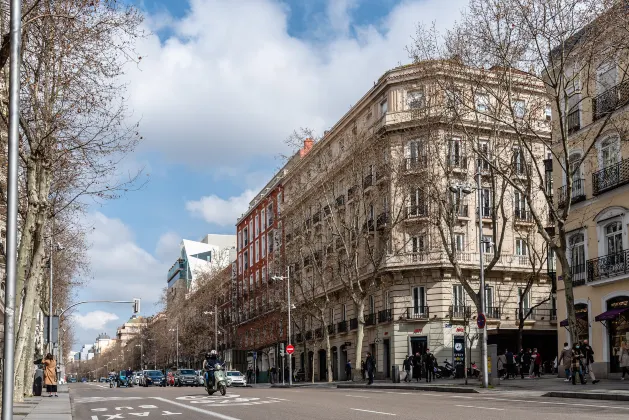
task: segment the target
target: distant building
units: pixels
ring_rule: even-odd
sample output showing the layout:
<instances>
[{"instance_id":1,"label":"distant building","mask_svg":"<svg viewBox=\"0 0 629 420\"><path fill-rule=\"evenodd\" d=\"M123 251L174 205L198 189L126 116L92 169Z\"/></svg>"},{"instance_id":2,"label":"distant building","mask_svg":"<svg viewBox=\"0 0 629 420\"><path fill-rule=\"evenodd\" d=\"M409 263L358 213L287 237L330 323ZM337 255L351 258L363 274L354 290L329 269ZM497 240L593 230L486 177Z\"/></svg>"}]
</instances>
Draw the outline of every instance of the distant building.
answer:
<instances>
[{"instance_id":1,"label":"distant building","mask_svg":"<svg viewBox=\"0 0 629 420\"><path fill-rule=\"evenodd\" d=\"M109 348L113 346L116 340L109 337L106 333L102 333L96 338L96 342L94 346L96 354L100 354L104 352Z\"/></svg>"},{"instance_id":2,"label":"distant building","mask_svg":"<svg viewBox=\"0 0 629 420\"><path fill-rule=\"evenodd\" d=\"M143 317L139 316L133 315L130 319L117 329L117 338L122 346L125 346L131 339L140 334L143 328L146 328L147 324L147 319Z\"/></svg>"}]
</instances>

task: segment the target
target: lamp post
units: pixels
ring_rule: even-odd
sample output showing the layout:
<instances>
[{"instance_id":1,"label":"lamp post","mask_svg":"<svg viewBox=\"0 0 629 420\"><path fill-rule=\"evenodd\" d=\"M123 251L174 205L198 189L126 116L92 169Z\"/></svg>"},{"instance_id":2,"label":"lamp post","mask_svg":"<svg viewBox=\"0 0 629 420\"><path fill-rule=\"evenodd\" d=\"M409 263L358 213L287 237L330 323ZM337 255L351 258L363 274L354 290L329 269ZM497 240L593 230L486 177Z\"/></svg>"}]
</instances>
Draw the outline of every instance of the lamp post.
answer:
<instances>
[{"instance_id":1,"label":"lamp post","mask_svg":"<svg viewBox=\"0 0 629 420\"><path fill-rule=\"evenodd\" d=\"M288 326L287 335L288 337L287 342L289 346L291 343L291 302L290 297L291 299L290 286L290 267L287 267L287 276L273 276L272 279L277 281L278 280L287 280L287 308ZM292 355L289 355L288 365L289 369L289 386L292 386Z\"/></svg>"},{"instance_id":2,"label":"lamp post","mask_svg":"<svg viewBox=\"0 0 629 420\"><path fill-rule=\"evenodd\" d=\"M140 344L134 346L136 347L140 347L140 370L141 370L145 369L143 367L143 346L141 341Z\"/></svg>"},{"instance_id":3,"label":"lamp post","mask_svg":"<svg viewBox=\"0 0 629 420\"><path fill-rule=\"evenodd\" d=\"M218 336L219 332L218 325L218 314L217 305L214 305L214 311L206 311L202 313L205 315L214 315L214 328L215 332L214 341L214 349L218 349Z\"/></svg>"},{"instance_id":4,"label":"lamp post","mask_svg":"<svg viewBox=\"0 0 629 420\"><path fill-rule=\"evenodd\" d=\"M179 348L178 323L177 321L176 328L177 329L169 329L169 331L176 331L176 359L177 357L176 365L176 369L179 370Z\"/></svg>"},{"instance_id":5,"label":"lamp post","mask_svg":"<svg viewBox=\"0 0 629 420\"><path fill-rule=\"evenodd\" d=\"M49 302L48 337L49 351L52 355L54 353L53 338L52 326L53 326L53 265L53 238L54 222L51 227L50 247L49 266ZM61 244L57 243L57 251L60 251L64 249Z\"/></svg>"}]
</instances>

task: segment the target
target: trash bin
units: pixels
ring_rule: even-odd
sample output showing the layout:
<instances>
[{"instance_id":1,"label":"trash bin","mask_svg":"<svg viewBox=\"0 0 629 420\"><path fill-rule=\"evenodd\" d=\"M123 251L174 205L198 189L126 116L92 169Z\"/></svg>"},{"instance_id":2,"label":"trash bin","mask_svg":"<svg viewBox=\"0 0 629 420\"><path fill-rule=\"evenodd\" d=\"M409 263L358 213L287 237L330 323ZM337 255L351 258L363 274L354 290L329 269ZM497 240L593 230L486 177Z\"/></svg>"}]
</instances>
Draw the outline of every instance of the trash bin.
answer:
<instances>
[{"instance_id":1,"label":"trash bin","mask_svg":"<svg viewBox=\"0 0 629 420\"><path fill-rule=\"evenodd\" d=\"M33 395L36 396L40 396L42 395L43 385L43 381L44 377L43 373L43 369L39 368L37 368L34 375L33 388Z\"/></svg>"},{"instance_id":2,"label":"trash bin","mask_svg":"<svg viewBox=\"0 0 629 420\"><path fill-rule=\"evenodd\" d=\"M392 370L391 373L392 382L395 383L400 383L400 373L399 366L395 365L393 365L391 369Z\"/></svg>"}]
</instances>

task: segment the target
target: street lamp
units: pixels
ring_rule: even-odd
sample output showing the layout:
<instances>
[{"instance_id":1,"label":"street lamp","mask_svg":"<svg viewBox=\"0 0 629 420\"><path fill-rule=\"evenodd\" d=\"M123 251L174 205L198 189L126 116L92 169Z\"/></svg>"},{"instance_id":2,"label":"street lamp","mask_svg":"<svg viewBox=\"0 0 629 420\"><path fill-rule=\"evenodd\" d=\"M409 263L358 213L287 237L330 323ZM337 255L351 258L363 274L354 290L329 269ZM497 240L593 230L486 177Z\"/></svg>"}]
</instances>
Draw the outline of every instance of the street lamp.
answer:
<instances>
[{"instance_id":1,"label":"street lamp","mask_svg":"<svg viewBox=\"0 0 629 420\"><path fill-rule=\"evenodd\" d=\"M139 345L135 345L135 347L140 347L141 356L140 359L140 370L142 370L144 369L143 360L143 347L142 340Z\"/></svg>"},{"instance_id":2,"label":"street lamp","mask_svg":"<svg viewBox=\"0 0 629 420\"><path fill-rule=\"evenodd\" d=\"M214 311L204 311L203 314L206 315L211 315L213 314L215 318L214 323L215 330L214 343L214 349L218 349L218 336L219 332L218 327L218 316L217 305L214 305Z\"/></svg>"},{"instance_id":3,"label":"street lamp","mask_svg":"<svg viewBox=\"0 0 629 420\"><path fill-rule=\"evenodd\" d=\"M49 286L49 308L48 331L48 336L49 352L54 353L52 336L53 337L52 329L53 321L53 281L53 231L54 223L51 227L50 248L49 267L50 271ZM56 250L61 251L65 248L59 243L57 243Z\"/></svg>"},{"instance_id":4,"label":"street lamp","mask_svg":"<svg viewBox=\"0 0 629 420\"><path fill-rule=\"evenodd\" d=\"M176 328L177 329L169 329L169 331L176 331L176 358L177 356L176 367L178 371L179 369L179 348L178 323L177 321Z\"/></svg>"},{"instance_id":5,"label":"street lamp","mask_svg":"<svg viewBox=\"0 0 629 420\"><path fill-rule=\"evenodd\" d=\"M291 299L290 288L290 267L287 267L287 276L274 276L271 278L275 281L282 280L286 280L287 284L287 296L288 330L287 332L288 336L287 342L289 346L291 343L291 302L290 297ZM289 386L292 386L292 357L290 354L288 358L289 374Z\"/></svg>"}]
</instances>

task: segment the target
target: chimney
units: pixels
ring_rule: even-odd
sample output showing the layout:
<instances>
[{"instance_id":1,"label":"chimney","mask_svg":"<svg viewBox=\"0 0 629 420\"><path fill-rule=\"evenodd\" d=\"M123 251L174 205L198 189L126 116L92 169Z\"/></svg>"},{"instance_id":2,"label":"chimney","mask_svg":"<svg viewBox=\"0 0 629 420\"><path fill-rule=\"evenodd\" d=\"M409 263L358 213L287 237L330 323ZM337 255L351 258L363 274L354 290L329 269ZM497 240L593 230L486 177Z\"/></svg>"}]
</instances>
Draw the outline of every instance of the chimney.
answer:
<instances>
[{"instance_id":1,"label":"chimney","mask_svg":"<svg viewBox=\"0 0 629 420\"><path fill-rule=\"evenodd\" d=\"M304 141L304 143L303 147L300 151L300 157L304 157L311 149L313 147L314 141L314 140L310 138L306 138Z\"/></svg>"}]
</instances>

